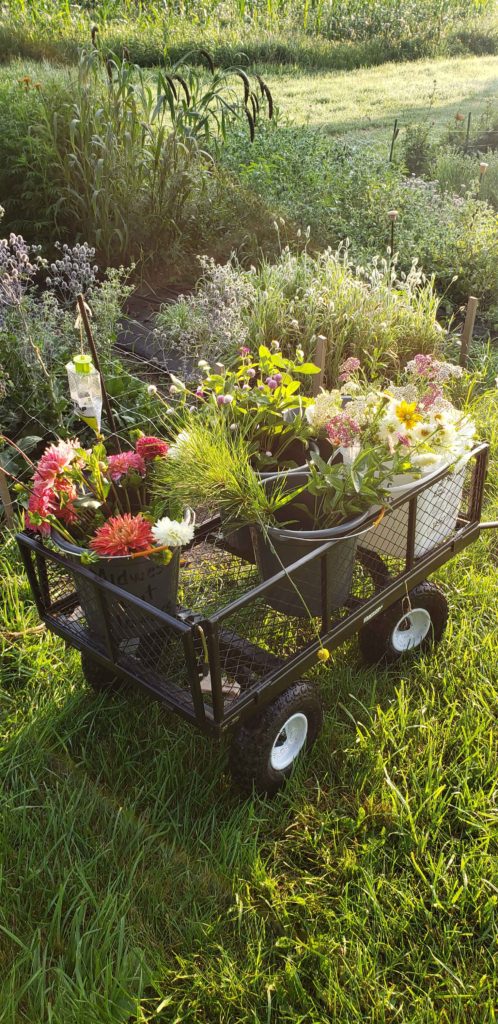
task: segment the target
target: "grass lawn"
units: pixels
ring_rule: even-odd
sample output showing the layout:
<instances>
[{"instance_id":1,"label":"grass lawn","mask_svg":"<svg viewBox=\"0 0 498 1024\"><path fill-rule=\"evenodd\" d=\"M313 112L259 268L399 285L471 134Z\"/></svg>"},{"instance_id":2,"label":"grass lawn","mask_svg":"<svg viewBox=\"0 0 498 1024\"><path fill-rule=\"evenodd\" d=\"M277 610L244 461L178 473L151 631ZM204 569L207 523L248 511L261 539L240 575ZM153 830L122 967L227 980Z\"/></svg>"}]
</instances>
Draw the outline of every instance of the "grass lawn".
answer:
<instances>
[{"instance_id":1,"label":"grass lawn","mask_svg":"<svg viewBox=\"0 0 498 1024\"><path fill-rule=\"evenodd\" d=\"M284 114L298 122L309 123L332 133L391 128L395 117L408 121L423 120L427 117L445 127L459 110L466 114L471 110L476 113L483 110L488 99L498 97L498 65L495 57L478 56L447 59L424 60L406 64L386 64L373 68L317 74L294 73L268 74L268 81ZM434 95L431 112L429 106Z\"/></svg>"},{"instance_id":2,"label":"grass lawn","mask_svg":"<svg viewBox=\"0 0 498 1024\"><path fill-rule=\"evenodd\" d=\"M447 634L436 652L387 671L362 667L354 640L317 674L327 713L322 737L276 800L240 800L230 787L224 751L135 693L96 697L84 687L77 654L39 627L12 537L4 542L1 569L2 736L0 762L4 816L0 910L1 1021L7 1024L130 1024L134 1022L225 1024L409 1022L413 1024L493 1024L497 1002L498 770L496 754L498 568L496 535L488 534L436 575L452 604ZM491 488L488 513L497 516Z\"/></svg>"}]
</instances>

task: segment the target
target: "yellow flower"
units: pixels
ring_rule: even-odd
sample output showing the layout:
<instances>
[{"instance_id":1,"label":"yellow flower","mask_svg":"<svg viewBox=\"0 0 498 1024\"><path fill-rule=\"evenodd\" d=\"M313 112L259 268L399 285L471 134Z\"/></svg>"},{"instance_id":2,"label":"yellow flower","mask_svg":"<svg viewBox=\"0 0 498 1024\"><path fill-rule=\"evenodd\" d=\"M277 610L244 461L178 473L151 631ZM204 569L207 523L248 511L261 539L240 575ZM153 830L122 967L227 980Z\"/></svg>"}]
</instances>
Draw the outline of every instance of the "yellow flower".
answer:
<instances>
[{"instance_id":1,"label":"yellow flower","mask_svg":"<svg viewBox=\"0 0 498 1024\"><path fill-rule=\"evenodd\" d=\"M318 652L317 653L317 657L320 662L325 662L329 660L330 656L330 652L325 648L320 648Z\"/></svg>"},{"instance_id":2,"label":"yellow flower","mask_svg":"<svg viewBox=\"0 0 498 1024\"><path fill-rule=\"evenodd\" d=\"M416 412L417 403L415 402L409 403L404 400L396 407L395 412L397 417L407 430L413 429L417 422L422 421L422 416Z\"/></svg>"}]
</instances>

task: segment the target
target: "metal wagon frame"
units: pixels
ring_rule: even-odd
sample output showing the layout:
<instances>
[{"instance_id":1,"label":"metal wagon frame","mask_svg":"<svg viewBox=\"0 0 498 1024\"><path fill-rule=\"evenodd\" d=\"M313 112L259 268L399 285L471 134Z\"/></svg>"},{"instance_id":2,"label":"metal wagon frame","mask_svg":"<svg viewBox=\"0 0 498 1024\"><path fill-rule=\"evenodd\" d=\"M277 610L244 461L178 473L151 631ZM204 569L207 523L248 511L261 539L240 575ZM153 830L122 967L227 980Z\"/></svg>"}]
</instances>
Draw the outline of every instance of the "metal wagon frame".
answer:
<instances>
[{"instance_id":1,"label":"metal wagon frame","mask_svg":"<svg viewBox=\"0 0 498 1024\"><path fill-rule=\"evenodd\" d=\"M450 536L421 557L416 557L416 532L419 527L420 498L448 476L448 469L421 481L390 505L386 522L396 509L406 506L409 517L403 551L396 559L385 559L360 544L355 558L359 583L341 610L330 607L326 554L337 541L327 541L268 580L255 582L256 567L240 559L223 536L217 516L204 523L183 555L186 565L180 576L180 589L187 578L200 580L209 599L181 603L177 615L169 615L102 578L24 531L16 537L38 612L45 625L82 653L84 670L90 682L100 688L117 677L142 688L205 733L216 737L237 726L236 749L239 762L248 750L248 764L234 771L240 783L269 792L278 789L293 763L271 773L270 780L264 772L266 753L261 752L263 771L258 774L253 747L259 730L270 736L280 724L279 710L293 708L289 693L308 701L309 685L301 677L316 665L320 649L332 651L358 632L361 637L373 622L379 624L394 605L401 614L420 583L478 538L482 530L498 524L481 522L489 446L485 442L475 447L468 464L465 501ZM311 562L320 574L321 614L312 624L296 620L286 634L283 615L271 610L272 590ZM82 580L93 588L103 629L97 638L85 621L77 591ZM378 513L372 512L362 530L374 529ZM112 610L120 607L118 627ZM209 591L220 591L220 599L215 601ZM339 535L348 538L348 526ZM304 735L309 746L314 736ZM277 644L284 645L280 654L276 653Z\"/></svg>"}]
</instances>

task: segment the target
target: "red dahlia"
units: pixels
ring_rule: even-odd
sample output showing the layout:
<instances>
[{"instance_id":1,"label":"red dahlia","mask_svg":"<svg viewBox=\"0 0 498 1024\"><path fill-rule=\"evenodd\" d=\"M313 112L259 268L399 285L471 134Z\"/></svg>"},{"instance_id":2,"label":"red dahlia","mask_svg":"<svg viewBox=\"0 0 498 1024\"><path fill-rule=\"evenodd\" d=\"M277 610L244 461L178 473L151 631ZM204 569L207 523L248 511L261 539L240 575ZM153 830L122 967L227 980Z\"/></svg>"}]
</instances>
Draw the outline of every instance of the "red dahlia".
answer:
<instances>
[{"instance_id":1,"label":"red dahlia","mask_svg":"<svg viewBox=\"0 0 498 1024\"><path fill-rule=\"evenodd\" d=\"M137 439L136 444L136 452L147 462L158 457L163 457L167 455L169 450L168 444L161 439L153 436L144 436Z\"/></svg>"},{"instance_id":2,"label":"red dahlia","mask_svg":"<svg viewBox=\"0 0 498 1024\"><path fill-rule=\"evenodd\" d=\"M98 528L89 545L91 549L101 556L125 556L140 551L144 551L153 546L153 539L151 525L139 514L134 517L128 513L110 518L103 526Z\"/></svg>"}]
</instances>

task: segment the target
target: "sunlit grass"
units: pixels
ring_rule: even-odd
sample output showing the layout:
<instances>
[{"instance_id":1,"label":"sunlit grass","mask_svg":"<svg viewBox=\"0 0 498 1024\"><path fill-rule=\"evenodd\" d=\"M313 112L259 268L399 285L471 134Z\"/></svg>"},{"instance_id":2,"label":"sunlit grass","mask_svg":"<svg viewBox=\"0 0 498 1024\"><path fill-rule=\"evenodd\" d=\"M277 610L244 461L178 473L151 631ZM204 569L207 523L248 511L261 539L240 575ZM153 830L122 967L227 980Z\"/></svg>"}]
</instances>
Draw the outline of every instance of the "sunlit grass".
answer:
<instances>
[{"instance_id":1,"label":"sunlit grass","mask_svg":"<svg viewBox=\"0 0 498 1024\"><path fill-rule=\"evenodd\" d=\"M284 114L291 116L296 122L309 123L335 133L376 129L391 129L395 117L407 122L427 119L442 127L454 121L456 112L479 114L484 110L487 100L498 96L498 71L496 59L488 56L418 60L409 64L386 64L373 68L315 74L289 73L268 74L269 83Z\"/></svg>"},{"instance_id":2,"label":"sunlit grass","mask_svg":"<svg viewBox=\"0 0 498 1024\"><path fill-rule=\"evenodd\" d=\"M496 536L490 532L436 575L452 606L447 634L437 651L387 671L362 668L354 639L317 675L327 712L323 735L284 791L273 801L237 799L226 772L226 751L137 694L124 690L115 699L94 695L84 688L77 654L48 632L39 630L13 538L3 544L2 678L0 763L4 817L1 890L1 1021L43 1024L110 1024L151 1021L214 1024L285 1022L440 1022L492 1024L498 993L496 979L497 808L498 766L496 757L498 552ZM483 399L481 415L493 435L494 403ZM498 515L493 469L488 492L488 515Z\"/></svg>"}]
</instances>

